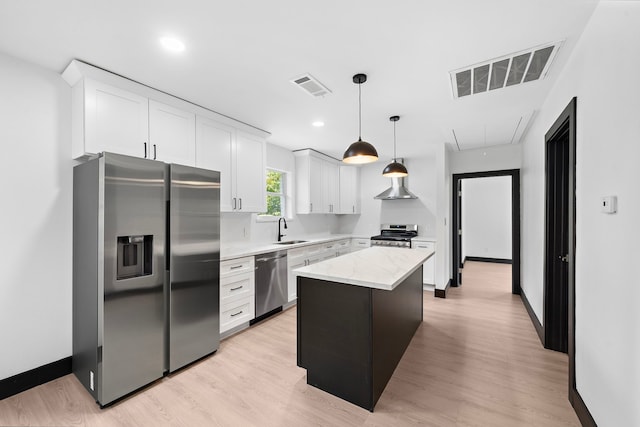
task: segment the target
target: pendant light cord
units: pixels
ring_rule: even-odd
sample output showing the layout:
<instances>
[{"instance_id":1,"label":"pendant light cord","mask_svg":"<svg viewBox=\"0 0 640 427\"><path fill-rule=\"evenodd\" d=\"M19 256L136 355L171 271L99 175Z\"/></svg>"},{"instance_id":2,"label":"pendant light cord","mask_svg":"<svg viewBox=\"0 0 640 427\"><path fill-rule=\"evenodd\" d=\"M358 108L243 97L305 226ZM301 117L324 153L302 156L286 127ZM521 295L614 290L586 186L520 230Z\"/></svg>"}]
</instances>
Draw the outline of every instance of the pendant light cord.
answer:
<instances>
[{"instance_id":1,"label":"pendant light cord","mask_svg":"<svg viewBox=\"0 0 640 427\"><path fill-rule=\"evenodd\" d=\"M396 121L393 122L394 134L394 156L393 160L395 163L397 158L396 155Z\"/></svg>"},{"instance_id":2,"label":"pendant light cord","mask_svg":"<svg viewBox=\"0 0 640 427\"><path fill-rule=\"evenodd\" d=\"M359 140L361 140L361 83L358 83L359 93Z\"/></svg>"}]
</instances>

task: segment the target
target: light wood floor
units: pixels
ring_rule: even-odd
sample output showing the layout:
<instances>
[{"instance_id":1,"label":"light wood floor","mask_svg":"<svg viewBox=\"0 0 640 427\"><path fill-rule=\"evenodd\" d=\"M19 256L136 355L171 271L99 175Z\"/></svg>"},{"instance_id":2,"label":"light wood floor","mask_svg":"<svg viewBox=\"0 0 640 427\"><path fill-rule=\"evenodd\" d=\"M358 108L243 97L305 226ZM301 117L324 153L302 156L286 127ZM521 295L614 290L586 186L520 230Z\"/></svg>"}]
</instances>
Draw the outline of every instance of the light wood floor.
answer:
<instances>
[{"instance_id":1,"label":"light wood floor","mask_svg":"<svg viewBox=\"0 0 640 427\"><path fill-rule=\"evenodd\" d=\"M129 426L393 426L417 425L438 426L547 426L580 425L567 399L567 355L543 349L519 297L510 294L510 265L470 262L465 265L463 287L450 289L447 299L434 298L431 292L424 293L424 320L376 406L374 414L307 385L305 371L296 366L296 312L295 307L223 342L216 354L178 373L163 379L114 406L101 410L72 374L4 400L0 401L0 425Z\"/></svg>"}]
</instances>

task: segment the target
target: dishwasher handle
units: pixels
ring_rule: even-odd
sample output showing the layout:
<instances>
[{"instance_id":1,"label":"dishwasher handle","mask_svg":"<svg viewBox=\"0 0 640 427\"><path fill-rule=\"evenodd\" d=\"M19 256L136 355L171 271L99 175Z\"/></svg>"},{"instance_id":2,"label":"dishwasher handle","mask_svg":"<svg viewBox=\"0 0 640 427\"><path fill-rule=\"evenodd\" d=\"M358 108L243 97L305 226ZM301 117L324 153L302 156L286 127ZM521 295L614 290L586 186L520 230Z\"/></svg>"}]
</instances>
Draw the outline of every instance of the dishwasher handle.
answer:
<instances>
[{"instance_id":1,"label":"dishwasher handle","mask_svg":"<svg viewBox=\"0 0 640 427\"><path fill-rule=\"evenodd\" d=\"M286 254L282 254L284 255L280 255L269 257L265 257L257 258L256 256L255 261L258 262L266 262L278 259L284 258L288 255Z\"/></svg>"}]
</instances>

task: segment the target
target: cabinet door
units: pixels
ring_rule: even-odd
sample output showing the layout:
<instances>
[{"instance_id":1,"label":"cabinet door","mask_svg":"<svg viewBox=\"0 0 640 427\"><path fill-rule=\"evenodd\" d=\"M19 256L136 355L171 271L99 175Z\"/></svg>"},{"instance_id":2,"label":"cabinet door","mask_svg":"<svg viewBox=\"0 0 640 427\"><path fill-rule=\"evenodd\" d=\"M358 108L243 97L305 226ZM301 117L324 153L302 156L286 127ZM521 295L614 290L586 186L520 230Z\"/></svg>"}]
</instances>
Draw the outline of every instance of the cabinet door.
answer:
<instances>
[{"instance_id":1,"label":"cabinet door","mask_svg":"<svg viewBox=\"0 0 640 427\"><path fill-rule=\"evenodd\" d=\"M306 266L306 257L288 257L288 301L291 302L297 298L297 276L291 270Z\"/></svg>"},{"instance_id":2,"label":"cabinet door","mask_svg":"<svg viewBox=\"0 0 640 427\"><path fill-rule=\"evenodd\" d=\"M360 185L359 181L360 171L358 167L350 166L339 166L339 213L344 214L355 214L360 213Z\"/></svg>"},{"instance_id":3,"label":"cabinet door","mask_svg":"<svg viewBox=\"0 0 640 427\"><path fill-rule=\"evenodd\" d=\"M236 138L235 161L235 185L237 201L237 211L250 212L266 212L266 172L265 167L266 148L265 141L258 137L238 131Z\"/></svg>"},{"instance_id":4,"label":"cabinet door","mask_svg":"<svg viewBox=\"0 0 640 427\"><path fill-rule=\"evenodd\" d=\"M196 166L201 168L219 171L221 175L220 207L222 212L229 212L233 211L232 197L232 148L235 142L235 128L224 125L206 117L201 116L197 116L196 121Z\"/></svg>"},{"instance_id":5,"label":"cabinet door","mask_svg":"<svg viewBox=\"0 0 640 427\"><path fill-rule=\"evenodd\" d=\"M169 163L175 163L190 166L195 166L195 114L152 100L149 100L149 118L150 158L154 160L160 160Z\"/></svg>"},{"instance_id":6,"label":"cabinet door","mask_svg":"<svg viewBox=\"0 0 640 427\"><path fill-rule=\"evenodd\" d=\"M175 163L188 166L195 166L196 162L196 115L192 113L150 99L149 104L149 142L151 143L150 158L154 160L161 160L168 163Z\"/></svg>"},{"instance_id":7,"label":"cabinet door","mask_svg":"<svg viewBox=\"0 0 640 427\"><path fill-rule=\"evenodd\" d=\"M423 283L428 284L435 284L435 253L423 265ZM412 241L412 248L420 250L435 250L435 242Z\"/></svg>"},{"instance_id":8,"label":"cabinet door","mask_svg":"<svg viewBox=\"0 0 640 427\"><path fill-rule=\"evenodd\" d=\"M339 189L339 172L338 167L335 163L328 161L322 161L322 190L323 210L327 213L337 213L339 201L338 197Z\"/></svg>"},{"instance_id":9,"label":"cabinet door","mask_svg":"<svg viewBox=\"0 0 640 427\"><path fill-rule=\"evenodd\" d=\"M148 99L123 90L88 79L84 83L84 107L85 139L84 148L85 154L95 154L105 151L121 154L142 157L149 154L148 125Z\"/></svg>"},{"instance_id":10,"label":"cabinet door","mask_svg":"<svg viewBox=\"0 0 640 427\"><path fill-rule=\"evenodd\" d=\"M309 187L310 213L324 213L329 211L325 209L323 197L323 191L324 185L322 181L323 165L324 162L320 159L312 156L309 157Z\"/></svg>"}]
</instances>

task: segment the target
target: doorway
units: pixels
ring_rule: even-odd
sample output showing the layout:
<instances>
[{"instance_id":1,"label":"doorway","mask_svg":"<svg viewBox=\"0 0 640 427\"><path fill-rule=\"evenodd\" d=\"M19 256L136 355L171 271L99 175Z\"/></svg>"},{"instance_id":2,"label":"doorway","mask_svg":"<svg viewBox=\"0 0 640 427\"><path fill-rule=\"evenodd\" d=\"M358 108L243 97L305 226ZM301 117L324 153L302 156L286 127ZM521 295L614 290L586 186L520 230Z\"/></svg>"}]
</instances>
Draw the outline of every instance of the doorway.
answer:
<instances>
[{"instance_id":1,"label":"doorway","mask_svg":"<svg viewBox=\"0 0 640 427\"><path fill-rule=\"evenodd\" d=\"M452 197L453 205L452 210L453 214L452 233L452 287L456 287L462 285L462 264L463 260L462 239L462 190L462 180L472 178L479 178L509 176L511 177L511 254L512 258L511 285L511 292L514 294L520 294L520 173L519 169L492 171L457 174L453 174L452 179L452 186L453 192Z\"/></svg>"},{"instance_id":2,"label":"doorway","mask_svg":"<svg viewBox=\"0 0 640 427\"><path fill-rule=\"evenodd\" d=\"M574 97L545 135L545 211L544 306L543 323L545 348L571 354L573 348L575 279L574 275L575 243L575 152L576 148L575 127L576 99ZM573 366L570 356L570 372Z\"/></svg>"}]
</instances>

